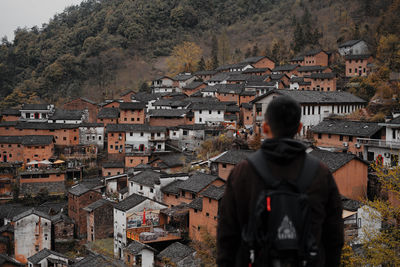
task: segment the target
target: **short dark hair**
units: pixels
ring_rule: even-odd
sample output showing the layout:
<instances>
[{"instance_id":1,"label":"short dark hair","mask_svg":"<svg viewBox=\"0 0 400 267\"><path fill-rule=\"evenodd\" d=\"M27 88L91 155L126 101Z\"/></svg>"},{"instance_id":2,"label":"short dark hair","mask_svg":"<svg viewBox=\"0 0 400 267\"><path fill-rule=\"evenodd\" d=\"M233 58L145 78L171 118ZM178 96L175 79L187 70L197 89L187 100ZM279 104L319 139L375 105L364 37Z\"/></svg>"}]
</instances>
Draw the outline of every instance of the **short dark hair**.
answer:
<instances>
[{"instance_id":1,"label":"short dark hair","mask_svg":"<svg viewBox=\"0 0 400 267\"><path fill-rule=\"evenodd\" d=\"M264 115L266 123L268 123L275 138L292 138L296 135L300 121L301 117L301 107L299 103L291 97L287 96L277 96L270 102Z\"/></svg>"}]
</instances>

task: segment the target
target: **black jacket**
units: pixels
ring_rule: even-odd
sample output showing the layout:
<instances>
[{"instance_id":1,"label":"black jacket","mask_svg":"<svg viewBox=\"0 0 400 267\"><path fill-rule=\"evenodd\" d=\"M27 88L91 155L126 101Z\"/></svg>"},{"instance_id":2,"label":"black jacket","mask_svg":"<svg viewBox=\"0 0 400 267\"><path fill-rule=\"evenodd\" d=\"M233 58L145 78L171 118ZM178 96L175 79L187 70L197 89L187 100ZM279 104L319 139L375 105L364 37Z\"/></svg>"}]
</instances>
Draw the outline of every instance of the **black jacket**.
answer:
<instances>
[{"instance_id":1,"label":"black jacket","mask_svg":"<svg viewBox=\"0 0 400 267\"><path fill-rule=\"evenodd\" d=\"M250 211L264 186L262 179L248 161L244 160L237 165L230 174L227 181L225 193L219 208L219 216L217 234L217 266L248 266L249 260L248 250L244 249L241 237L242 228L247 223ZM339 266L341 251L344 240L341 199L336 184L329 169L322 162L308 191L312 213L312 230L320 249L320 257L318 266L328 267L333 266ZM295 179L303 166L305 151L305 146L300 142L290 139L268 139L261 145L267 159L266 163L274 176L283 179Z\"/></svg>"}]
</instances>

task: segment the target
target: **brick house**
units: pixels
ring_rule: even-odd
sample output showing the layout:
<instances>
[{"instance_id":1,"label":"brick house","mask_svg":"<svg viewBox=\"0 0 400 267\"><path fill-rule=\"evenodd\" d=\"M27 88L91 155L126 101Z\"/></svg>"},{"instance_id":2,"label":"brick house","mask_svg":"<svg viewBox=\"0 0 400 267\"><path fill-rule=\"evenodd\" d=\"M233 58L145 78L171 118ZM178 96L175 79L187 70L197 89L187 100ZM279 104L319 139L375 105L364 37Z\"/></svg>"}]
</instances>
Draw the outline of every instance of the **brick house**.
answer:
<instances>
[{"instance_id":1,"label":"brick house","mask_svg":"<svg viewBox=\"0 0 400 267\"><path fill-rule=\"evenodd\" d=\"M69 242L74 240L74 228L75 226L73 220L69 217L61 212L51 217L51 219L53 227L53 237L55 245L55 249L57 249L58 244L62 244L65 242Z\"/></svg>"},{"instance_id":2,"label":"brick house","mask_svg":"<svg viewBox=\"0 0 400 267\"><path fill-rule=\"evenodd\" d=\"M124 92L120 95L120 99L124 102L132 102L132 96L136 94L136 92L132 90L128 90Z\"/></svg>"},{"instance_id":3,"label":"brick house","mask_svg":"<svg viewBox=\"0 0 400 267\"><path fill-rule=\"evenodd\" d=\"M273 98L279 95L287 95L295 99L300 103L302 110L302 116L301 121L303 125L303 128L300 133L300 136L306 136L310 128L320 123L325 118L332 114L349 114L365 106L367 102L362 99L347 92L337 91L324 92L320 91L304 90L305 91L297 90L287 90L283 89L281 90L274 90L267 92L267 93L256 98L251 102L253 105L253 111L255 124L253 129L259 127L264 119L264 115L268 105Z\"/></svg>"},{"instance_id":4,"label":"brick house","mask_svg":"<svg viewBox=\"0 0 400 267\"><path fill-rule=\"evenodd\" d=\"M294 57L290 60L291 65L292 64L297 64L301 66L304 66L305 64L304 59L304 55L298 55Z\"/></svg>"},{"instance_id":5,"label":"brick house","mask_svg":"<svg viewBox=\"0 0 400 267\"><path fill-rule=\"evenodd\" d=\"M105 102L98 105L102 108L116 108L118 109L120 105L121 102L122 104L122 100L112 99L114 100L105 100Z\"/></svg>"},{"instance_id":6,"label":"brick house","mask_svg":"<svg viewBox=\"0 0 400 267\"><path fill-rule=\"evenodd\" d=\"M14 226L10 223L7 224L0 227L0 254L13 255L14 251Z\"/></svg>"},{"instance_id":7,"label":"brick house","mask_svg":"<svg viewBox=\"0 0 400 267\"><path fill-rule=\"evenodd\" d=\"M194 73L194 75L198 78L204 80L202 81L206 81L210 79L213 75L217 74L217 71L215 70L206 70L204 71L199 71Z\"/></svg>"},{"instance_id":8,"label":"brick house","mask_svg":"<svg viewBox=\"0 0 400 267\"><path fill-rule=\"evenodd\" d=\"M249 103L242 103L240 106L240 124L245 127L251 127L253 124L253 105Z\"/></svg>"},{"instance_id":9,"label":"brick house","mask_svg":"<svg viewBox=\"0 0 400 267\"><path fill-rule=\"evenodd\" d=\"M225 185L217 186L211 185L200 194L200 196L189 204L190 209L189 214L189 237L193 240L201 241L203 240L201 231L203 230L210 234L211 236L216 237L217 229L219 204L224 194L225 189Z\"/></svg>"},{"instance_id":10,"label":"brick house","mask_svg":"<svg viewBox=\"0 0 400 267\"><path fill-rule=\"evenodd\" d=\"M43 249L51 249L52 232L51 229L51 217L47 214L34 209L30 209L17 215L13 218L14 230L14 253L15 257L19 262L23 263L27 263L27 259Z\"/></svg>"},{"instance_id":11,"label":"brick house","mask_svg":"<svg viewBox=\"0 0 400 267\"><path fill-rule=\"evenodd\" d=\"M99 107L96 102L93 101L86 98L79 98L72 100L64 104L62 107L65 110L83 110L87 109L89 115L88 122L94 123L97 119L97 115Z\"/></svg>"},{"instance_id":12,"label":"brick house","mask_svg":"<svg viewBox=\"0 0 400 267\"><path fill-rule=\"evenodd\" d=\"M0 120L1 122L6 121L18 121L21 116L21 112L19 110L15 109L5 109L0 111L1 118Z\"/></svg>"},{"instance_id":13,"label":"brick house","mask_svg":"<svg viewBox=\"0 0 400 267\"><path fill-rule=\"evenodd\" d=\"M321 49L315 49L317 50L312 50L305 53L304 58L304 65L306 66L319 65L324 66L328 66L328 54L324 51Z\"/></svg>"},{"instance_id":14,"label":"brick house","mask_svg":"<svg viewBox=\"0 0 400 267\"><path fill-rule=\"evenodd\" d=\"M190 96L199 91L207 86L207 84L202 81L194 81L189 84L183 87L182 89L183 93L184 93L188 96Z\"/></svg>"},{"instance_id":15,"label":"brick house","mask_svg":"<svg viewBox=\"0 0 400 267\"><path fill-rule=\"evenodd\" d=\"M311 81L306 81L305 79L307 78L303 77L292 77L290 80L290 89L293 90L311 90Z\"/></svg>"},{"instance_id":16,"label":"brick house","mask_svg":"<svg viewBox=\"0 0 400 267\"><path fill-rule=\"evenodd\" d=\"M248 150L228 150L213 158L211 164L211 173L218 176L226 181L231 171L236 165L237 164L243 160L244 160L254 151Z\"/></svg>"},{"instance_id":17,"label":"brick house","mask_svg":"<svg viewBox=\"0 0 400 267\"><path fill-rule=\"evenodd\" d=\"M345 63L346 77L368 76L371 71L370 65L369 64L373 62L373 57L369 54L366 54L362 55L349 55L345 56Z\"/></svg>"},{"instance_id":18,"label":"brick house","mask_svg":"<svg viewBox=\"0 0 400 267\"><path fill-rule=\"evenodd\" d=\"M119 123L136 124L143 124L145 123L146 115L146 104L142 102L124 102L120 104L119 108L120 110Z\"/></svg>"},{"instance_id":19,"label":"brick house","mask_svg":"<svg viewBox=\"0 0 400 267\"><path fill-rule=\"evenodd\" d=\"M272 73L272 70L269 68L250 68L243 71L241 72L244 74L246 74L258 76L262 76L267 75Z\"/></svg>"},{"instance_id":20,"label":"brick house","mask_svg":"<svg viewBox=\"0 0 400 267\"><path fill-rule=\"evenodd\" d=\"M186 116L191 111L187 109L157 109L155 110L150 110L148 113L148 117L149 125L154 126L162 126L169 127L174 126L183 125L187 124L187 120Z\"/></svg>"},{"instance_id":21,"label":"brick house","mask_svg":"<svg viewBox=\"0 0 400 267\"><path fill-rule=\"evenodd\" d=\"M326 119L321 122L310 129L313 134L313 138L316 142L315 145L319 147L336 148L345 151L347 151L359 156L360 158L364 158L363 152L364 150L364 145L358 141L358 138L380 139L384 136L383 127L377 123L371 122L352 121L344 120L336 120Z\"/></svg>"},{"instance_id":22,"label":"brick house","mask_svg":"<svg viewBox=\"0 0 400 267\"><path fill-rule=\"evenodd\" d=\"M214 86L216 89L216 98L221 102L234 102L239 104L239 95L244 89L244 84L220 84Z\"/></svg>"},{"instance_id":23,"label":"brick house","mask_svg":"<svg viewBox=\"0 0 400 267\"><path fill-rule=\"evenodd\" d=\"M135 167L140 164L147 164L151 155L151 153L141 152L131 152L129 153L125 153L125 166L127 169L130 168Z\"/></svg>"},{"instance_id":24,"label":"brick house","mask_svg":"<svg viewBox=\"0 0 400 267\"><path fill-rule=\"evenodd\" d=\"M31 267L54 266L59 267L66 267L70 266L69 263L70 262L69 258L62 254L45 248L34 255L28 258L28 266Z\"/></svg>"},{"instance_id":25,"label":"brick house","mask_svg":"<svg viewBox=\"0 0 400 267\"><path fill-rule=\"evenodd\" d=\"M313 73L309 76L305 76L304 79L305 82L311 82L310 90L323 91L336 91L336 80L337 82L336 74L331 72L332 73Z\"/></svg>"},{"instance_id":26,"label":"brick house","mask_svg":"<svg viewBox=\"0 0 400 267\"><path fill-rule=\"evenodd\" d=\"M119 120L120 114L119 109L117 108L103 108L98 112L97 119L97 123L103 123L104 125L113 124L117 124Z\"/></svg>"},{"instance_id":27,"label":"brick house","mask_svg":"<svg viewBox=\"0 0 400 267\"><path fill-rule=\"evenodd\" d=\"M103 163L102 168L102 176L110 176L122 174L124 173L124 167L125 169L124 162L118 161L110 161L108 162Z\"/></svg>"},{"instance_id":28,"label":"brick house","mask_svg":"<svg viewBox=\"0 0 400 267\"><path fill-rule=\"evenodd\" d=\"M86 213L83 209L92 203L102 198L101 193L93 190L89 188L83 184L79 184L72 187L68 192L68 216L75 221L75 230L78 237L85 237L87 233L87 222Z\"/></svg>"},{"instance_id":29,"label":"brick house","mask_svg":"<svg viewBox=\"0 0 400 267\"><path fill-rule=\"evenodd\" d=\"M272 73L277 74L285 74L289 77L296 76L298 76L298 72L297 69L298 69L300 65L296 64L287 64L289 65L284 65L276 66L273 70L272 68Z\"/></svg>"},{"instance_id":30,"label":"brick house","mask_svg":"<svg viewBox=\"0 0 400 267\"><path fill-rule=\"evenodd\" d=\"M319 73L328 73L332 72L331 68L330 68L327 66L316 65L313 65L309 66L301 66L297 68L297 73L299 74L295 76L304 77L312 75L310 74Z\"/></svg>"},{"instance_id":31,"label":"brick house","mask_svg":"<svg viewBox=\"0 0 400 267\"><path fill-rule=\"evenodd\" d=\"M240 63L245 63L250 64L255 68L268 68L272 70L274 67L275 69L275 62L265 56L257 56L255 57L251 57L247 58Z\"/></svg>"},{"instance_id":32,"label":"brick house","mask_svg":"<svg viewBox=\"0 0 400 267\"><path fill-rule=\"evenodd\" d=\"M63 195L65 192L65 187L66 175L65 171L54 169L33 169L25 171L19 173L19 178L20 194L23 195L28 193L34 196L38 194L42 190L46 190L51 195Z\"/></svg>"},{"instance_id":33,"label":"brick house","mask_svg":"<svg viewBox=\"0 0 400 267\"><path fill-rule=\"evenodd\" d=\"M82 209L87 212L86 216L87 220L87 241L92 242L99 239L103 239L108 238L113 235L113 223L114 225L113 210L114 204L108 200L102 199L95 201Z\"/></svg>"},{"instance_id":34,"label":"brick house","mask_svg":"<svg viewBox=\"0 0 400 267\"><path fill-rule=\"evenodd\" d=\"M340 194L347 197L351 199L362 199L366 198L367 194L368 172L368 168L369 164L358 157L352 154L343 153L339 152L333 152L322 150L313 150L310 154L321 160L329 168L332 173L338 188Z\"/></svg>"}]
</instances>

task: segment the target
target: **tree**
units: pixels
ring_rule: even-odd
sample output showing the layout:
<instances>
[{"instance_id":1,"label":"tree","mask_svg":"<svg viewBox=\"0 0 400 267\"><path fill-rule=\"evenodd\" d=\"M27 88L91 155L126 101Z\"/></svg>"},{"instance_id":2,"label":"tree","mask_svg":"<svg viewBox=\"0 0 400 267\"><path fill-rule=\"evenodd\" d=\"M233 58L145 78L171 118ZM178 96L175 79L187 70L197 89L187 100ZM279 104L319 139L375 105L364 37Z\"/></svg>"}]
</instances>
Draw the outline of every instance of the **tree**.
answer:
<instances>
[{"instance_id":1,"label":"tree","mask_svg":"<svg viewBox=\"0 0 400 267\"><path fill-rule=\"evenodd\" d=\"M231 53L230 52L229 40L225 31L221 36L218 41L218 49L220 57L219 56L220 62L223 65L227 64L230 60Z\"/></svg>"},{"instance_id":2,"label":"tree","mask_svg":"<svg viewBox=\"0 0 400 267\"><path fill-rule=\"evenodd\" d=\"M181 72L193 72L197 69L197 64L201 58L202 52L201 48L193 42L185 42L181 44L176 46L175 46L171 54L171 56L167 59L167 63L169 71L171 75L175 75Z\"/></svg>"},{"instance_id":3,"label":"tree","mask_svg":"<svg viewBox=\"0 0 400 267\"><path fill-rule=\"evenodd\" d=\"M298 22L297 24L294 32L293 49L295 53L296 53L300 52L303 48L305 44L304 36L302 28L300 24Z\"/></svg>"},{"instance_id":4,"label":"tree","mask_svg":"<svg viewBox=\"0 0 400 267\"><path fill-rule=\"evenodd\" d=\"M216 241L216 237L212 236L207 230L204 226L200 227L200 233L202 240L202 242L199 241L193 242L193 246L197 252L196 257L200 259L201 261L201 266L208 267L212 267L216 266L217 246Z\"/></svg>"},{"instance_id":5,"label":"tree","mask_svg":"<svg viewBox=\"0 0 400 267\"><path fill-rule=\"evenodd\" d=\"M250 48L251 47L247 48L245 55L245 58L247 58L251 56L252 54L252 52Z\"/></svg>"},{"instance_id":6,"label":"tree","mask_svg":"<svg viewBox=\"0 0 400 267\"><path fill-rule=\"evenodd\" d=\"M255 57L259 55L259 49L256 43L253 47L252 52L252 56Z\"/></svg>"},{"instance_id":7,"label":"tree","mask_svg":"<svg viewBox=\"0 0 400 267\"><path fill-rule=\"evenodd\" d=\"M211 51L212 65L212 69L214 69L218 68L219 64L218 57L219 51L218 47L218 43L217 39L215 35L213 35L212 38Z\"/></svg>"},{"instance_id":8,"label":"tree","mask_svg":"<svg viewBox=\"0 0 400 267\"><path fill-rule=\"evenodd\" d=\"M202 58L201 56L201 58L197 65L197 70L200 71L204 71L206 68L206 63L203 56Z\"/></svg>"},{"instance_id":9,"label":"tree","mask_svg":"<svg viewBox=\"0 0 400 267\"><path fill-rule=\"evenodd\" d=\"M387 66L390 70L395 71L400 71L400 37L394 34L390 34L386 36L383 36L380 38L379 45L377 49L377 58L381 64Z\"/></svg>"}]
</instances>

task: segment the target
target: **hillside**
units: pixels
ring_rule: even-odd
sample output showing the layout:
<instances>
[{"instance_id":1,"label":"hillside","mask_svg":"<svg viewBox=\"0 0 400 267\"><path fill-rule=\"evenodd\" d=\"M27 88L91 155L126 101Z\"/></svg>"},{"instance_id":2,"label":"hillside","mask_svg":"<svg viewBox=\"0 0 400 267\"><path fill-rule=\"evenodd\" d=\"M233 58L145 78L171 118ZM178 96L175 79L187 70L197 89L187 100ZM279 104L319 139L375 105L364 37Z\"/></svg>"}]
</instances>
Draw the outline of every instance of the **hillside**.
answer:
<instances>
[{"instance_id":1,"label":"hillside","mask_svg":"<svg viewBox=\"0 0 400 267\"><path fill-rule=\"evenodd\" d=\"M59 103L77 96L86 96L95 100L109 98L127 89L136 89L145 81L153 78L158 74L166 72L164 61L174 46L185 41L195 42L202 48L204 57L209 59L214 35L219 43L220 64L240 60L248 53L269 55L279 62L283 62L295 54L313 46L322 46L325 50L337 49L337 43L354 38L363 38L371 44L372 50L376 49L381 34L399 33L399 22L400 0L388 0L376 1L366 0L350 1L338 0L226 0L123 0L119 1L105 0L87 0L80 5L67 8L63 13L55 15L51 21L40 28L24 29L17 29L13 43L3 39L0 48L0 95L3 99L2 107L11 106L26 102L48 101Z\"/></svg>"}]
</instances>

